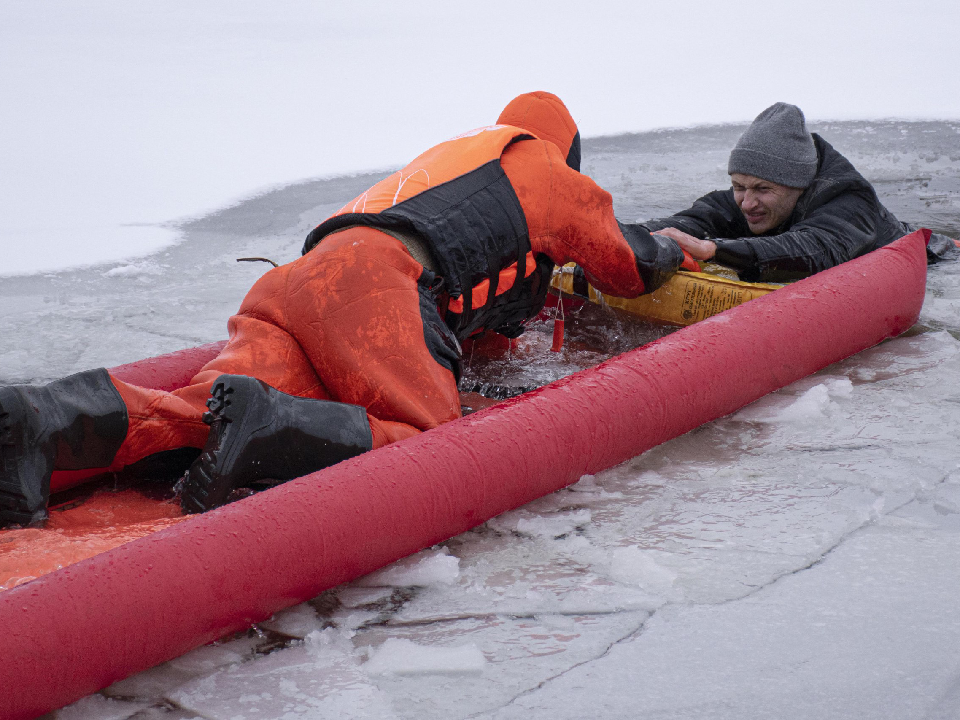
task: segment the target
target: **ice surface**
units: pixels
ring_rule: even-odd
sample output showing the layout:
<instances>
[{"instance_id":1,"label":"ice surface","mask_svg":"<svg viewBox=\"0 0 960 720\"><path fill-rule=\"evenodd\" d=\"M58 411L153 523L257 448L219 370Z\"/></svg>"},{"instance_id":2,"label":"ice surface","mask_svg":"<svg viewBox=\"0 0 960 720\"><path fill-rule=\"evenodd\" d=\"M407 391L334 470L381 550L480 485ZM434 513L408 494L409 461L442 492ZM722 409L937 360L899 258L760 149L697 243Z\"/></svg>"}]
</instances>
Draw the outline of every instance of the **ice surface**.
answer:
<instances>
[{"instance_id":1,"label":"ice surface","mask_svg":"<svg viewBox=\"0 0 960 720\"><path fill-rule=\"evenodd\" d=\"M366 672L376 675L453 675L482 673L487 661L476 645L471 644L452 647L424 646L405 639L388 638L384 643L374 650L371 657L362 667Z\"/></svg>"},{"instance_id":2,"label":"ice surface","mask_svg":"<svg viewBox=\"0 0 960 720\"><path fill-rule=\"evenodd\" d=\"M955 532L932 532L883 521L852 535L817 566L788 576L738 603L670 607L648 622L642 634L612 647L610 653L530 692L499 711L477 716L487 718L563 717L740 718L750 717L805 718L887 718L956 717L957 645L960 640L956 594L956 564L960 559L960 535Z\"/></svg>"},{"instance_id":3,"label":"ice surface","mask_svg":"<svg viewBox=\"0 0 960 720\"><path fill-rule=\"evenodd\" d=\"M952 309L960 300L960 263L931 266L921 322L909 333L827 368L741 410L351 584L330 591L245 633L117 683L59 713L59 717L114 717L117 711L142 719L328 717L361 718L535 718L956 717L960 699L960 542L960 320ZM235 262L252 254L287 261L296 256L305 231L374 178L368 176L295 185L187 224L183 243L146 258L84 270L0 280L0 381L47 379L95 365L111 365L224 337L226 318L267 265ZM901 218L955 233L960 227L960 167L949 158L960 124L891 122L836 123L813 127L863 168ZM737 128L702 128L585 141L585 170L613 192L619 216L630 219L676 209L723 175L722 161ZM549 354L549 322L534 328L503 369L506 384L546 381L590 360L576 340L595 343L597 315L568 320L568 349ZM611 352L663 332L633 328L618 315L603 340ZM426 654L422 669L484 658L461 675L414 672L413 650ZM489 371L475 358L468 372Z\"/></svg>"}]
</instances>

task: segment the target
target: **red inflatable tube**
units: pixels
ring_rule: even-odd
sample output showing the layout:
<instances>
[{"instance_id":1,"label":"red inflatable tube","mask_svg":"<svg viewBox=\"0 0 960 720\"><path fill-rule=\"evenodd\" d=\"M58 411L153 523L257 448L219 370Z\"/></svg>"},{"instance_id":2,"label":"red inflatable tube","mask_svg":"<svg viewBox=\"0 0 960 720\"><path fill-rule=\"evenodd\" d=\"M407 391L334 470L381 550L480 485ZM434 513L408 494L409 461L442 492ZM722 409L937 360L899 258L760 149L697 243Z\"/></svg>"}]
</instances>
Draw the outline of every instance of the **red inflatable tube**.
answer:
<instances>
[{"instance_id":1,"label":"red inflatable tube","mask_svg":"<svg viewBox=\"0 0 960 720\"><path fill-rule=\"evenodd\" d=\"M739 408L765 394L910 328L918 317L923 300L926 272L924 232L915 233L868 255L745 304L519 398L202 515L0 594L0 718L28 718L58 708L130 675L268 617L275 612L467 530L495 516L639 454L656 445Z\"/></svg>"}]
</instances>

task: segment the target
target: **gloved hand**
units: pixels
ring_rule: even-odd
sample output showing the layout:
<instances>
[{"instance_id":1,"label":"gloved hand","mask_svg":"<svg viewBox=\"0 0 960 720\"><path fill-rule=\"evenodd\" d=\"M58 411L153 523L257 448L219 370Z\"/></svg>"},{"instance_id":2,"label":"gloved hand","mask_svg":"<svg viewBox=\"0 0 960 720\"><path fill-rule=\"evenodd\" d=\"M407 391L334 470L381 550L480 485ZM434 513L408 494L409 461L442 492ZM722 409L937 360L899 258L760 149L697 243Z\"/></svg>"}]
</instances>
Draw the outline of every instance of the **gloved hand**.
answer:
<instances>
[{"instance_id":1,"label":"gloved hand","mask_svg":"<svg viewBox=\"0 0 960 720\"><path fill-rule=\"evenodd\" d=\"M579 265L574 266L573 279L573 294L583 298L589 298L589 284L584 269Z\"/></svg>"}]
</instances>

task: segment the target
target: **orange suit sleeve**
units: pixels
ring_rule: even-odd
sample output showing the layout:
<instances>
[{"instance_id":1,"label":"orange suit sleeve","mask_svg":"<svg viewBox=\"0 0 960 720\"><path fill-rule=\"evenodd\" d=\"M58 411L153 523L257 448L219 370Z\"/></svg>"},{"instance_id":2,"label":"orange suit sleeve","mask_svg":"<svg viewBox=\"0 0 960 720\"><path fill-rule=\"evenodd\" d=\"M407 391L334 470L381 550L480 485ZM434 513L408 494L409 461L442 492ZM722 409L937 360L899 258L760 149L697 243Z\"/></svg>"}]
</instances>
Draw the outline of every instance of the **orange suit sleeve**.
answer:
<instances>
[{"instance_id":1,"label":"orange suit sleeve","mask_svg":"<svg viewBox=\"0 0 960 720\"><path fill-rule=\"evenodd\" d=\"M537 140L516 143L504 153L501 162L516 191L526 217L532 250L546 254L559 266L573 261L583 268L590 283L602 292L621 297L633 297L655 290L672 275L684 260L682 251L674 241L662 236L654 236L640 226L620 223L614 215L612 196L588 177L568 167L560 153L552 144Z\"/></svg>"}]
</instances>

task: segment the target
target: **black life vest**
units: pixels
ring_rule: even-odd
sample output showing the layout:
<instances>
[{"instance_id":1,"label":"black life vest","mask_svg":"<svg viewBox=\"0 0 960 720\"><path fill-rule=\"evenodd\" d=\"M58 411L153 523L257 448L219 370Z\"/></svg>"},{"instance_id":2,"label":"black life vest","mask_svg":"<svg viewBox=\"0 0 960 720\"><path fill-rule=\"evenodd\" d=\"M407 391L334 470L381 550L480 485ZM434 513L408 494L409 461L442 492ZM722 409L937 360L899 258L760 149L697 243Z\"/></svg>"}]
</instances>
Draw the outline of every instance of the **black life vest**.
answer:
<instances>
[{"instance_id":1,"label":"black life vest","mask_svg":"<svg viewBox=\"0 0 960 720\"><path fill-rule=\"evenodd\" d=\"M480 329L493 329L511 338L523 333L523 323L542 309L554 265L548 255L532 252L525 214L514 189L500 163L501 154L511 143L536 138L518 127L495 125L472 131L431 148L401 170L376 184L315 228L306 238L303 253L309 252L331 232L357 225L415 234L427 243L451 303L442 310L445 321L461 341Z\"/></svg>"}]
</instances>

